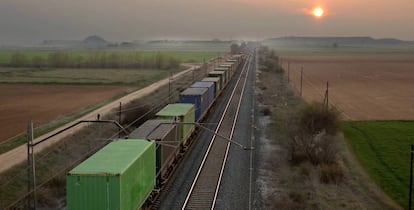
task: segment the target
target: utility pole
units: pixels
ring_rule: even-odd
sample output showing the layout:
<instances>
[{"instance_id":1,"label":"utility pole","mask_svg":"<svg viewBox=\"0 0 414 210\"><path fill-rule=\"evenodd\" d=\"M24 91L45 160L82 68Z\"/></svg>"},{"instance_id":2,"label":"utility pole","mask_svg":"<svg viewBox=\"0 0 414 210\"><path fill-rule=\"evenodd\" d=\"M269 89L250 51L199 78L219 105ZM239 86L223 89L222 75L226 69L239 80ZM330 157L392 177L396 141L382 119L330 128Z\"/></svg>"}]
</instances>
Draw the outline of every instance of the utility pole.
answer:
<instances>
[{"instance_id":1,"label":"utility pole","mask_svg":"<svg viewBox=\"0 0 414 210\"><path fill-rule=\"evenodd\" d=\"M410 168L410 178L409 195L409 210L413 209L412 208L412 192L413 176L413 163L414 149L414 145L411 145L411 151Z\"/></svg>"},{"instance_id":2,"label":"utility pole","mask_svg":"<svg viewBox=\"0 0 414 210\"><path fill-rule=\"evenodd\" d=\"M303 66L301 66L301 73L300 88L300 96L302 96L303 81Z\"/></svg>"},{"instance_id":3,"label":"utility pole","mask_svg":"<svg viewBox=\"0 0 414 210\"><path fill-rule=\"evenodd\" d=\"M120 102L119 105L119 114L118 123L121 124L121 123L122 117L121 119L122 115L122 102ZM121 138L121 130L122 129L118 128L118 137Z\"/></svg>"},{"instance_id":4,"label":"utility pole","mask_svg":"<svg viewBox=\"0 0 414 210\"><path fill-rule=\"evenodd\" d=\"M36 204L37 200L36 195L36 187L35 166L34 154L33 143L34 135L33 126L33 122L31 119L28 123L27 132L27 146L28 166L27 170L28 174L28 193L29 193L27 202L28 208L30 210L35 210L36 208Z\"/></svg>"},{"instance_id":5,"label":"utility pole","mask_svg":"<svg viewBox=\"0 0 414 210\"><path fill-rule=\"evenodd\" d=\"M290 64L289 60L287 64L288 76L288 83L290 83Z\"/></svg>"},{"instance_id":6,"label":"utility pole","mask_svg":"<svg viewBox=\"0 0 414 210\"><path fill-rule=\"evenodd\" d=\"M172 71L170 71L169 82L169 87L168 85L169 89L169 103L171 103L171 99L172 93L171 94L172 90L172 75L173 75Z\"/></svg>"},{"instance_id":7,"label":"utility pole","mask_svg":"<svg viewBox=\"0 0 414 210\"><path fill-rule=\"evenodd\" d=\"M207 77L208 65L205 60L205 58L203 58L203 64L205 73L205 77L206 75Z\"/></svg>"},{"instance_id":8,"label":"utility pole","mask_svg":"<svg viewBox=\"0 0 414 210\"><path fill-rule=\"evenodd\" d=\"M329 107L329 82L327 82L326 85L326 89L324 98L324 102L323 102L326 109L327 111Z\"/></svg>"},{"instance_id":9,"label":"utility pole","mask_svg":"<svg viewBox=\"0 0 414 210\"><path fill-rule=\"evenodd\" d=\"M195 70L193 67L192 72L192 81L195 82Z\"/></svg>"}]
</instances>

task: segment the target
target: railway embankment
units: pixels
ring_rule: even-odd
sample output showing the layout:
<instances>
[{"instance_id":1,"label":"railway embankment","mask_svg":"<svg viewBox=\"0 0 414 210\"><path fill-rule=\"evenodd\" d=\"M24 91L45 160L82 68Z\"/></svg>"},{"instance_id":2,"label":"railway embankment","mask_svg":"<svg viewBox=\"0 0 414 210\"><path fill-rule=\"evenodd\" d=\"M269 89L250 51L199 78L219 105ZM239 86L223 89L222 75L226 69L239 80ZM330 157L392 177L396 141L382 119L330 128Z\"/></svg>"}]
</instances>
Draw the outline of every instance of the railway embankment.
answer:
<instances>
[{"instance_id":1,"label":"railway embankment","mask_svg":"<svg viewBox=\"0 0 414 210\"><path fill-rule=\"evenodd\" d=\"M339 134L335 139L339 150L337 156L341 169L342 178L339 182L329 183L322 182L323 167L315 165L307 161L296 163L291 159L291 137L289 133L289 127L292 122L291 117L295 115L305 102L291 86L288 82L286 74L280 72L264 70L258 71L257 90L258 101L260 105L261 115L259 120L261 133L259 151L263 154L260 163L258 175L258 180L263 208L268 209L392 209L400 208L392 201L371 181L350 151L343 137Z\"/></svg>"}]
</instances>

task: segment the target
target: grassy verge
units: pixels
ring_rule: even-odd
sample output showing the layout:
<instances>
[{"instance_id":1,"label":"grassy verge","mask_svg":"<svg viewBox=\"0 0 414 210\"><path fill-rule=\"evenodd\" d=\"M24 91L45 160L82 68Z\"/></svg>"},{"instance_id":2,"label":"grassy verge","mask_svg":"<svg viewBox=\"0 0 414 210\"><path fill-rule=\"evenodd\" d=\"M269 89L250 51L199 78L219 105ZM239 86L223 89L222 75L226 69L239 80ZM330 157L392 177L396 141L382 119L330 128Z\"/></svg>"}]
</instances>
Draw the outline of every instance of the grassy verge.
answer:
<instances>
[{"instance_id":1,"label":"grassy verge","mask_svg":"<svg viewBox=\"0 0 414 210\"><path fill-rule=\"evenodd\" d=\"M346 122L343 126L343 131L348 142L356 156L372 178L383 190L399 204L407 209L408 199L409 173L410 163L410 145L414 143L414 121L362 121L358 122Z\"/></svg>"},{"instance_id":2,"label":"grassy verge","mask_svg":"<svg viewBox=\"0 0 414 210\"><path fill-rule=\"evenodd\" d=\"M15 83L38 84L65 84L88 85L147 85L155 81L159 80L168 76L170 72L169 70L154 70L144 69L140 70L134 69L44 69L22 68L0 68L0 83ZM180 70L172 70L176 72Z\"/></svg>"}]
</instances>

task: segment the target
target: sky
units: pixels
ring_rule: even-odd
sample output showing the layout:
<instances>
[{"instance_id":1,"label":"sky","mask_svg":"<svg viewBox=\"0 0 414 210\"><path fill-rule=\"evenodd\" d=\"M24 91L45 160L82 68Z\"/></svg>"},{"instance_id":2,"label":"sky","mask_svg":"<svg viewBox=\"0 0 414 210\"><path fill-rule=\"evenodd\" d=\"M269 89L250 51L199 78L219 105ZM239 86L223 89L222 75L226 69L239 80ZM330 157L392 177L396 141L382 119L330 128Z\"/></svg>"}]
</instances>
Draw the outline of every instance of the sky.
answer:
<instances>
[{"instance_id":1,"label":"sky","mask_svg":"<svg viewBox=\"0 0 414 210\"><path fill-rule=\"evenodd\" d=\"M110 41L121 41L167 39L242 39L259 40L267 38L286 36L371 36L375 38L397 38L405 40L414 40L414 16L412 0L273 0L0 0L0 43L35 42L40 42L44 40L80 40L90 35L98 35ZM326 11L323 18L315 18L310 13L315 6L321 6Z\"/></svg>"}]
</instances>

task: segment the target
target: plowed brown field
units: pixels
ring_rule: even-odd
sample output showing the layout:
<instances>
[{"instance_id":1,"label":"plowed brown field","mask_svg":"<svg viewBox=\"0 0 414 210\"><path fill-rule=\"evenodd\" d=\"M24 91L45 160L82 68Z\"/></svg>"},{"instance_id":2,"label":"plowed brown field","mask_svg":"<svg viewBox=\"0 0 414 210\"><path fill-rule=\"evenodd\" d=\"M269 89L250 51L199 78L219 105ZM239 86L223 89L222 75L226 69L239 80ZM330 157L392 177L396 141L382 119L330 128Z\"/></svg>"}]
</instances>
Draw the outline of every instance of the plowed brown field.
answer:
<instances>
[{"instance_id":1,"label":"plowed brown field","mask_svg":"<svg viewBox=\"0 0 414 210\"><path fill-rule=\"evenodd\" d=\"M0 142L5 140L25 131L28 120L33 120L36 127L47 123L60 117L79 111L88 106L101 102L118 94L125 93L128 87L114 86L87 86L65 85L16 85L0 84Z\"/></svg>"},{"instance_id":2,"label":"plowed brown field","mask_svg":"<svg viewBox=\"0 0 414 210\"><path fill-rule=\"evenodd\" d=\"M290 76L291 84L296 90L300 91L300 70L303 65L303 87L302 92L306 101L322 101L324 97L327 82L329 82L329 97L330 103L334 105L342 111L345 119L358 120L414 120L414 56L403 55L401 56L333 56L283 57L283 66L287 69L288 60L290 64Z\"/></svg>"}]
</instances>

